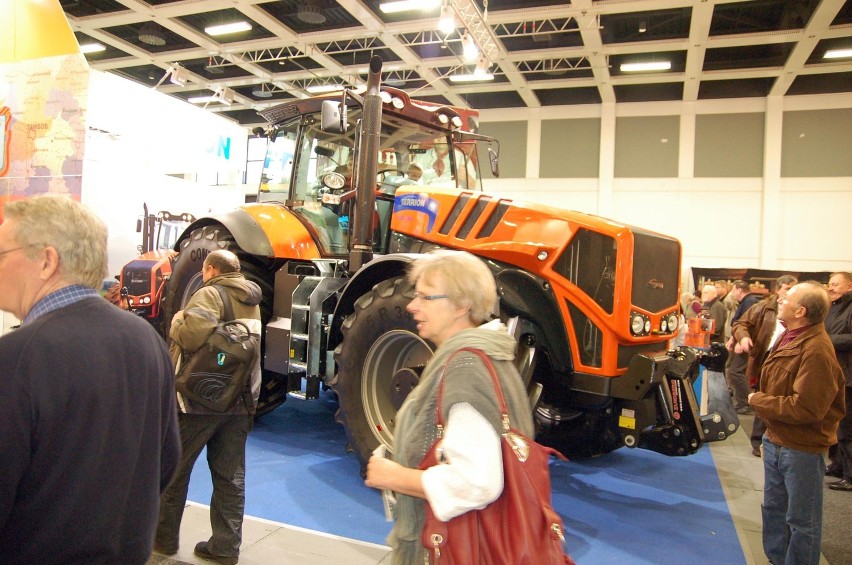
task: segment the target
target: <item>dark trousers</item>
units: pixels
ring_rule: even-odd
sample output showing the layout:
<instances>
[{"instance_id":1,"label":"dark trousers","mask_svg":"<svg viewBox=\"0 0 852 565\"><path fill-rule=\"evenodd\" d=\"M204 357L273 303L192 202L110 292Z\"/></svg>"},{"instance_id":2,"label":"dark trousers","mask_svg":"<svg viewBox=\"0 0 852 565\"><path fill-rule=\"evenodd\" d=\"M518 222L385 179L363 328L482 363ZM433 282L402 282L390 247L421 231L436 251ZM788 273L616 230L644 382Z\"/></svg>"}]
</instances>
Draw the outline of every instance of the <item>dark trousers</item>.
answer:
<instances>
[{"instance_id":1,"label":"dark trousers","mask_svg":"<svg viewBox=\"0 0 852 565\"><path fill-rule=\"evenodd\" d=\"M741 408L748 407L748 396L751 391L749 385L749 380L746 374L746 370L748 362L748 353L736 353L730 352L726 367L726 378L729 388L733 391L735 404L735 408Z\"/></svg>"},{"instance_id":2,"label":"dark trousers","mask_svg":"<svg viewBox=\"0 0 852 565\"><path fill-rule=\"evenodd\" d=\"M845 480L852 482L852 404L852 387L846 386L845 391L846 414L839 424L837 432L838 442L829 451L829 456L832 470L842 471Z\"/></svg>"},{"instance_id":3,"label":"dark trousers","mask_svg":"<svg viewBox=\"0 0 852 565\"><path fill-rule=\"evenodd\" d=\"M161 497L158 524L155 540L156 545L161 548L178 549L180 525L186 502L191 471L203 448L207 446L207 458L212 478L213 490L210 505L210 515L212 535L208 542L210 551L216 555L229 556L239 556L245 500L245 445L247 436L253 425L252 417L245 415L195 415L182 413L178 415L182 449L182 459L176 475Z\"/></svg>"}]
</instances>

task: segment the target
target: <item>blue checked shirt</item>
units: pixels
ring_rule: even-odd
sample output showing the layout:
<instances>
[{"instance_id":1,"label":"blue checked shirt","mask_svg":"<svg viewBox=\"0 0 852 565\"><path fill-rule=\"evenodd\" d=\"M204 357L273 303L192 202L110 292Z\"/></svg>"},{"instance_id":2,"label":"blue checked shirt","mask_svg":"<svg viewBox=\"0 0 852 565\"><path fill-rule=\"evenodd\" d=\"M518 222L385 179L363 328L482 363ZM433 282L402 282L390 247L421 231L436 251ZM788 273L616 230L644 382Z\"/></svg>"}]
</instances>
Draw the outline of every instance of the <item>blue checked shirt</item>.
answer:
<instances>
[{"instance_id":1,"label":"blue checked shirt","mask_svg":"<svg viewBox=\"0 0 852 565\"><path fill-rule=\"evenodd\" d=\"M65 307L87 298L100 296L98 292L91 288L78 284L74 284L60 289L45 296L34 305L25 317L21 325L25 325L48 313L57 309Z\"/></svg>"}]
</instances>

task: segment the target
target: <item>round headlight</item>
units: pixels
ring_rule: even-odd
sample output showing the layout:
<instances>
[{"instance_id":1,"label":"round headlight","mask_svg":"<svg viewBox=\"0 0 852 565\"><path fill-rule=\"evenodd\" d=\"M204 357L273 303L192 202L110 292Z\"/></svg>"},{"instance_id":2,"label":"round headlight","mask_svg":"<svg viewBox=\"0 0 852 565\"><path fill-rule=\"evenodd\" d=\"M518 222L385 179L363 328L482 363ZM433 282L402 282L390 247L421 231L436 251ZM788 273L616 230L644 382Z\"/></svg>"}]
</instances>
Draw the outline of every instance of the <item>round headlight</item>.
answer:
<instances>
[{"instance_id":1,"label":"round headlight","mask_svg":"<svg viewBox=\"0 0 852 565\"><path fill-rule=\"evenodd\" d=\"M333 172L323 175L321 179L322 184L326 187L333 190L339 190L345 187L345 178L341 173Z\"/></svg>"},{"instance_id":2,"label":"round headlight","mask_svg":"<svg viewBox=\"0 0 852 565\"><path fill-rule=\"evenodd\" d=\"M651 324L650 320L645 320L644 327L644 329L645 333L649 333L651 328Z\"/></svg>"},{"instance_id":3,"label":"round headlight","mask_svg":"<svg viewBox=\"0 0 852 565\"><path fill-rule=\"evenodd\" d=\"M667 321L664 319L663 318L660 322L660 331L662 332L666 332L668 327Z\"/></svg>"},{"instance_id":4,"label":"round headlight","mask_svg":"<svg viewBox=\"0 0 852 565\"><path fill-rule=\"evenodd\" d=\"M644 326L644 318L638 314L634 314L631 319L631 331L637 335L641 334Z\"/></svg>"},{"instance_id":5,"label":"round headlight","mask_svg":"<svg viewBox=\"0 0 852 565\"><path fill-rule=\"evenodd\" d=\"M668 318L668 327L670 332L676 332L678 329L679 323L677 314L670 314Z\"/></svg>"}]
</instances>

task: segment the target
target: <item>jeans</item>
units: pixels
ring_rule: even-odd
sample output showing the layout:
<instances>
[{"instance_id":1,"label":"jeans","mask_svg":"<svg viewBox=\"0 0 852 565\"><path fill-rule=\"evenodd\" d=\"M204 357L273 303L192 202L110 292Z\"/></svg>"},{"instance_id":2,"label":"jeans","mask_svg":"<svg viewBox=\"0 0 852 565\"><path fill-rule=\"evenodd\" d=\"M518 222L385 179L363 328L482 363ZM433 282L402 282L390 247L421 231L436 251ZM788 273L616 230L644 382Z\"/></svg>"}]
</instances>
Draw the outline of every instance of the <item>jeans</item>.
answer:
<instances>
[{"instance_id":1,"label":"jeans","mask_svg":"<svg viewBox=\"0 0 852 565\"><path fill-rule=\"evenodd\" d=\"M776 445L763 437L763 453L765 477L764 500L762 507L764 552L772 565L818 565L820 559L822 527L824 460L822 454L808 453Z\"/></svg>"},{"instance_id":2,"label":"jeans","mask_svg":"<svg viewBox=\"0 0 852 565\"><path fill-rule=\"evenodd\" d=\"M177 473L169 487L162 493L155 543L158 548L177 550L178 546L180 525L186 502L191 471L203 448L207 446L207 458L212 477L213 489L210 505L210 514L212 535L208 542L210 552L223 556L239 556L245 500L245 445L247 436L253 425L253 418L246 415L197 415L180 413L178 417L182 447L182 457Z\"/></svg>"}]
</instances>

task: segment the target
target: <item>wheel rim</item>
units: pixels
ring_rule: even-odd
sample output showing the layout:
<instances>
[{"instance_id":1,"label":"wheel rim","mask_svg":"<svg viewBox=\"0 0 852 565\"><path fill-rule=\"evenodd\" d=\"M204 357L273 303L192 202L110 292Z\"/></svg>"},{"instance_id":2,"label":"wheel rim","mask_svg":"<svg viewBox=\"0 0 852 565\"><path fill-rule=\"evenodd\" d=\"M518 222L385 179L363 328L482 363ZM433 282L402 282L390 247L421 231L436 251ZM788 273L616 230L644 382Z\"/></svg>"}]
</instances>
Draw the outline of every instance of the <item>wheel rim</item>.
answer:
<instances>
[{"instance_id":1,"label":"wheel rim","mask_svg":"<svg viewBox=\"0 0 852 565\"><path fill-rule=\"evenodd\" d=\"M369 428L379 442L388 445L392 445L397 408L409 391L404 388L416 383L416 371L406 370L424 366L431 356L432 351L425 341L412 332L404 330L392 330L379 337L371 347L366 356L361 383L361 397Z\"/></svg>"}]
</instances>

